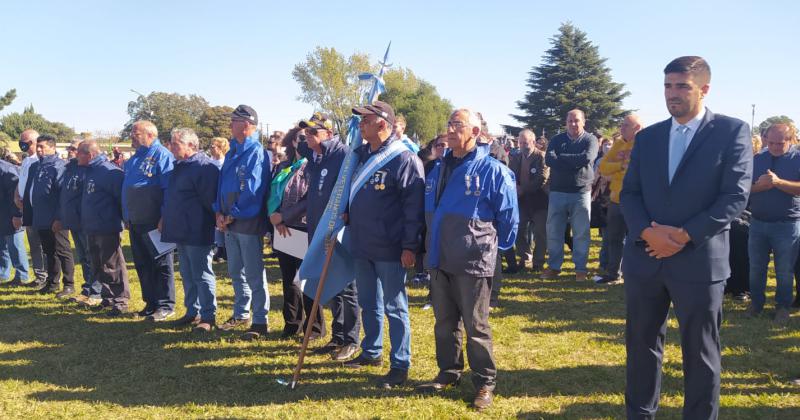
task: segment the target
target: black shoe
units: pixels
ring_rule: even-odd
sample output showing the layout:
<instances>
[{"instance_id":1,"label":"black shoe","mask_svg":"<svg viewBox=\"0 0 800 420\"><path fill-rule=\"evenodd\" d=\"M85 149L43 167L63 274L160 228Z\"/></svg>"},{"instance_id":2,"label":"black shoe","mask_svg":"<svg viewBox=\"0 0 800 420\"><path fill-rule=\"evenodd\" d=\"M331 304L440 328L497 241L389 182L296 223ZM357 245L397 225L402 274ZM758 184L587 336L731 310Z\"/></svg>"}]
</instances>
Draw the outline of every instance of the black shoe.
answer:
<instances>
[{"instance_id":1,"label":"black shoe","mask_svg":"<svg viewBox=\"0 0 800 420\"><path fill-rule=\"evenodd\" d=\"M71 287L64 287L61 291L56 294L56 298L61 299L63 299L71 297L74 293L74 289Z\"/></svg>"},{"instance_id":2,"label":"black shoe","mask_svg":"<svg viewBox=\"0 0 800 420\"><path fill-rule=\"evenodd\" d=\"M197 324L196 324L191 332L200 334L209 333L215 326L215 319L209 320L202 320Z\"/></svg>"},{"instance_id":3,"label":"black shoe","mask_svg":"<svg viewBox=\"0 0 800 420\"><path fill-rule=\"evenodd\" d=\"M404 369L395 368L391 368L388 373L379 379L378 384L379 388L387 389L391 389L395 387L399 386L405 383L408 378L408 371Z\"/></svg>"},{"instance_id":4,"label":"black shoe","mask_svg":"<svg viewBox=\"0 0 800 420\"><path fill-rule=\"evenodd\" d=\"M355 358L343 363L344 367L353 368L359 368L367 366L381 366L382 360L380 357L376 358L370 358L364 355L363 351L360 355Z\"/></svg>"},{"instance_id":5,"label":"black shoe","mask_svg":"<svg viewBox=\"0 0 800 420\"><path fill-rule=\"evenodd\" d=\"M199 315L191 316L185 313L185 315L171 323L175 327L194 326L201 322L201 318Z\"/></svg>"},{"instance_id":6,"label":"black shoe","mask_svg":"<svg viewBox=\"0 0 800 420\"><path fill-rule=\"evenodd\" d=\"M107 316L112 317L121 317L126 315L127 314L127 310L119 307L114 307L106 313Z\"/></svg>"},{"instance_id":7,"label":"black shoe","mask_svg":"<svg viewBox=\"0 0 800 420\"><path fill-rule=\"evenodd\" d=\"M33 288L40 289L46 285L47 283L46 279L37 279L23 284L24 286Z\"/></svg>"},{"instance_id":8,"label":"black shoe","mask_svg":"<svg viewBox=\"0 0 800 420\"><path fill-rule=\"evenodd\" d=\"M359 347L357 344L349 344L340 347L332 353L331 358L335 361L345 361L351 359L355 354L358 351Z\"/></svg>"},{"instance_id":9,"label":"black shoe","mask_svg":"<svg viewBox=\"0 0 800 420\"><path fill-rule=\"evenodd\" d=\"M43 295L59 293L58 285L53 285L47 284L37 290L37 293Z\"/></svg>"},{"instance_id":10,"label":"black shoe","mask_svg":"<svg viewBox=\"0 0 800 420\"><path fill-rule=\"evenodd\" d=\"M147 306L145 308L137 312L136 315L140 317L146 317L152 315L155 311L156 310L151 308Z\"/></svg>"},{"instance_id":11,"label":"black shoe","mask_svg":"<svg viewBox=\"0 0 800 420\"><path fill-rule=\"evenodd\" d=\"M342 346L337 343L333 341L330 341L323 346L312 350L312 353L320 355L325 354L330 354L339 350ZM348 360L353 357L351 356L343 360Z\"/></svg>"},{"instance_id":12,"label":"black shoe","mask_svg":"<svg viewBox=\"0 0 800 420\"><path fill-rule=\"evenodd\" d=\"M449 386L459 386L461 377L442 373L440 372L431 382L422 384L416 387L416 392L421 393L437 393L442 391Z\"/></svg>"},{"instance_id":13,"label":"black shoe","mask_svg":"<svg viewBox=\"0 0 800 420\"><path fill-rule=\"evenodd\" d=\"M174 316L174 311L167 309L158 309L150 315L146 317L146 321L147 320L154 322L161 322L165 321Z\"/></svg>"},{"instance_id":14,"label":"black shoe","mask_svg":"<svg viewBox=\"0 0 800 420\"><path fill-rule=\"evenodd\" d=\"M240 339L244 341L252 341L264 338L268 335L269 331L267 324L252 324L246 332L241 335Z\"/></svg>"}]
</instances>

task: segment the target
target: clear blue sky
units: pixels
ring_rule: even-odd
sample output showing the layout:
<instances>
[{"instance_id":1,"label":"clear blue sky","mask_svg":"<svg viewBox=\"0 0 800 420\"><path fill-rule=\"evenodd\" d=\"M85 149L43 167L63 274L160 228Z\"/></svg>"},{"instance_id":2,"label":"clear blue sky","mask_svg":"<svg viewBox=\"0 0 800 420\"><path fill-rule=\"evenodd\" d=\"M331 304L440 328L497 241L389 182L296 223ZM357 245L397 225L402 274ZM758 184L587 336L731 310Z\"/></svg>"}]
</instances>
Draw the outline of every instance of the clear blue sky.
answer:
<instances>
[{"instance_id":1,"label":"clear blue sky","mask_svg":"<svg viewBox=\"0 0 800 420\"><path fill-rule=\"evenodd\" d=\"M287 129L295 121L312 113L312 107L297 100L299 89L290 70L318 45L332 47L348 55L356 51L369 53L375 62L392 40L391 63L408 68L431 83L456 106L481 110L495 132L501 124L515 123L509 114L518 112L515 103L524 95L528 71L539 64L561 22L570 21L588 34L611 69L614 80L625 84L631 93L624 106L638 111L648 124L666 118L662 87L662 69L672 58L682 55L702 55L712 65L711 91L706 103L713 110L750 121L751 104L756 104L756 122L778 113L800 120L800 3L789 1L758 2L754 1L571 1L470 1L338 2L334 1L268 2L243 1L233 8L228 1L8 1L0 5L0 33L4 59L0 67L0 94L15 87L19 97L0 113L19 112L30 103L48 119L64 122L79 131L118 131L127 119L126 104L135 97L130 88L143 92L162 91L202 95L213 105L251 104L270 129Z\"/></svg>"}]
</instances>

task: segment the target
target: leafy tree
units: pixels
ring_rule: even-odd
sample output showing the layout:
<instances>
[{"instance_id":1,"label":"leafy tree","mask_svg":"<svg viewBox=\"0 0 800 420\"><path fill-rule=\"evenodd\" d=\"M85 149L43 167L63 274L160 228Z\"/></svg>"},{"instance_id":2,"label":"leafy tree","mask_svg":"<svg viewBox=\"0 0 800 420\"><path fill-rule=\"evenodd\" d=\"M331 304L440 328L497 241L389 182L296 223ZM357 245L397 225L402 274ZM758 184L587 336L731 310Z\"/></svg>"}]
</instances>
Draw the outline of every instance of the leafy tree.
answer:
<instances>
[{"instance_id":1,"label":"leafy tree","mask_svg":"<svg viewBox=\"0 0 800 420\"><path fill-rule=\"evenodd\" d=\"M165 142L169 140L169 134L171 130L178 127L198 129L198 122L209 107L208 102L201 96L192 94L187 96L176 93L153 92L146 96L139 96L136 101L129 102L128 107L129 120L120 134L121 138L130 138L130 130L136 121L145 119L153 122L157 127L159 134L159 138Z\"/></svg>"},{"instance_id":2,"label":"leafy tree","mask_svg":"<svg viewBox=\"0 0 800 420\"><path fill-rule=\"evenodd\" d=\"M318 109L329 114L335 121L340 129L351 115L351 108L360 103L363 89L358 79L359 73L369 72L375 70L369 63L369 55L356 53L346 58L334 48L317 47L313 52L308 54L304 62L296 64L292 72L292 76L300 85L302 94L297 98L306 103L312 104Z\"/></svg>"},{"instance_id":3,"label":"leafy tree","mask_svg":"<svg viewBox=\"0 0 800 420\"><path fill-rule=\"evenodd\" d=\"M230 128L230 115L235 109L229 106L214 106L206 109L198 122L197 134L200 139L200 145L203 150L210 146L211 139L215 137L223 137L227 139L231 138L232 134Z\"/></svg>"},{"instance_id":4,"label":"leafy tree","mask_svg":"<svg viewBox=\"0 0 800 420\"><path fill-rule=\"evenodd\" d=\"M16 97L16 89L12 89L5 93L6 94L1 97L0 98L0 111L7 106L11 104Z\"/></svg>"},{"instance_id":5,"label":"leafy tree","mask_svg":"<svg viewBox=\"0 0 800 420\"><path fill-rule=\"evenodd\" d=\"M753 134L759 134L763 137L768 127L773 124L780 123L795 123L792 119L784 115L774 116L768 118L760 123L757 128L755 126L753 129Z\"/></svg>"},{"instance_id":6,"label":"leafy tree","mask_svg":"<svg viewBox=\"0 0 800 420\"><path fill-rule=\"evenodd\" d=\"M23 113L12 113L0 118L0 130L6 134L12 139L18 139L21 133L27 129L33 129L37 131L41 134L50 134L55 136L58 141L71 141L75 136L74 130L62 123L49 121L40 114L36 113L32 105L25 108Z\"/></svg>"},{"instance_id":7,"label":"leafy tree","mask_svg":"<svg viewBox=\"0 0 800 420\"><path fill-rule=\"evenodd\" d=\"M579 108L585 112L587 120L586 129L592 131L616 125L628 111L621 108L623 99L631 93L624 91L624 84L613 82L609 68L605 65L606 59L600 57L597 46L587 39L587 34L569 23L563 23L559 29L559 33L551 39L552 47L545 53L542 64L531 69L527 83L529 90L523 99L517 102L518 108L524 113L512 116L527 127L535 127L537 134L544 128L548 137L563 129L566 114L570 109Z\"/></svg>"},{"instance_id":8,"label":"leafy tree","mask_svg":"<svg viewBox=\"0 0 800 420\"><path fill-rule=\"evenodd\" d=\"M449 100L442 98L438 93L433 85L426 81L417 77L410 69L388 70L384 76L387 91L381 95L381 100L391 104L396 114L402 114L406 117L407 123L406 133L410 136L416 135L423 141L428 141L444 130L448 119L453 107Z\"/></svg>"}]
</instances>

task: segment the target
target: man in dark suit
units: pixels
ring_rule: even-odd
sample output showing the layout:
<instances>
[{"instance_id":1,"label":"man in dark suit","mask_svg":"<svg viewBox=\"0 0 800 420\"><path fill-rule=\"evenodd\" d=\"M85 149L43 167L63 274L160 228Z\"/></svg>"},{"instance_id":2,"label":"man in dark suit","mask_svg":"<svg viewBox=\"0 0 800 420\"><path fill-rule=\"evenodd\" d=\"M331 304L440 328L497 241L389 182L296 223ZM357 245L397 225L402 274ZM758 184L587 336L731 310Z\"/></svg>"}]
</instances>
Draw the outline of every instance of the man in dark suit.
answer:
<instances>
[{"instance_id":1,"label":"man in dark suit","mask_svg":"<svg viewBox=\"0 0 800 420\"><path fill-rule=\"evenodd\" d=\"M710 69L703 58L691 56L674 59L665 69L665 99L672 118L648 127L638 133L621 194L622 211L629 230L624 252L623 270L626 281L626 338L627 360L626 406L628 418L654 418L658 405L661 380L661 368L669 307L672 302L678 320L683 357L685 395L683 417L689 419L713 419L718 417L721 363L719 332L722 319L722 302L725 280L730 276L728 231L730 222L743 211L747 202L752 176L752 150L749 125L739 120L714 114L703 106L703 98L709 91Z\"/></svg>"}]
</instances>

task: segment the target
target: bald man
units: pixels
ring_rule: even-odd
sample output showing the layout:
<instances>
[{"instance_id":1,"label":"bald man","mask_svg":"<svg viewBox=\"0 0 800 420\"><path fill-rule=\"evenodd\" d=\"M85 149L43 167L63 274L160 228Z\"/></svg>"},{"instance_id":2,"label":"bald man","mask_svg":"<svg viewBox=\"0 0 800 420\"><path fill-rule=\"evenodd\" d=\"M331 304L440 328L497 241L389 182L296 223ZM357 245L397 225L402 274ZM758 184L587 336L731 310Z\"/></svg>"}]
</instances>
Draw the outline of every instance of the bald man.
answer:
<instances>
[{"instance_id":1,"label":"bald man","mask_svg":"<svg viewBox=\"0 0 800 420\"><path fill-rule=\"evenodd\" d=\"M38 157L36 153L36 145L39 134L36 130L29 129L22 132L19 142L19 146L25 155L20 168L19 180L15 202L19 208L23 210L23 220L28 220L29 222L24 224L29 245L32 265L35 276L35 280L25 284L33 287L40 288L46 283L47 273L44 254L38 232L30 226L30 222L32 215L32 206L30 202L23 204L22 199L30 170L31 166L38 161Z\"/></svg>"},{"instance_id":2,"label":"bald man","mask_svg":"<svg viewBox=\"0 0 800 420\"><path fill-rule=\"evenodd\" d=\"M545 162L545 152L537 148L535 134L529 128L521 131L518 137L520 152L511 156L508 167L514 172L516 178L520 220L516 243L517 253L521 259L521 268L525 268L526 261L531 261L533 271L540 269L544 264L546 245L546 231L548 200L547 189L550 171ZM528 230L531 226L534 230L534 245L529 241ZM512 264L508 267L513 270Z\"/></svg>"},{"instance_id":3,"label":"bald man","mask_svg":"<svg viewBox=\"0 0 800 420\"><path fill-rule=\"evenodd\" d=\"M643 128L640 118L634 114L630 114L623 119L619 129L621 137L602 158L599 167L600 174L610 178L610 201L607 214L606 236L608 255L608 261L605 272L598 275L593 278L596 283L601 284L617 283L621 280L621 267L623 243L627 230L620 208L619 199L623 181L628 165L636 134Z\"/></svg>"}]
</instances>

